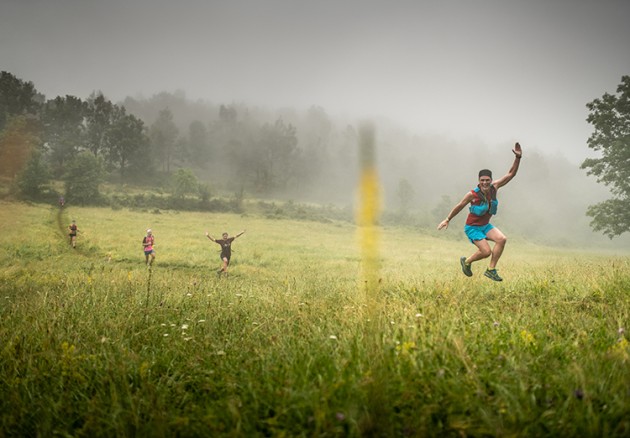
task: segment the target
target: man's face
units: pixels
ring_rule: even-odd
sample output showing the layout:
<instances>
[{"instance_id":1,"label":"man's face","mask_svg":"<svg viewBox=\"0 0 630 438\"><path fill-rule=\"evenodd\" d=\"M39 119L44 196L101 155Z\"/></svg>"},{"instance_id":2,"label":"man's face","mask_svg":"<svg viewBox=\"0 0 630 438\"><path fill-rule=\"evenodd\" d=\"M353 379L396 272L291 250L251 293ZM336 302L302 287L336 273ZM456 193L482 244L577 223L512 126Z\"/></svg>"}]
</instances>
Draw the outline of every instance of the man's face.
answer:
<instances>
[{"instance_id":1,"label":"man's face","mask_svg":"<svg viewBox=\"0 0 630 438\"><path fill-rule=\"evenodd\" d=\"M483 189L487 189L490 187L492 180L490 177L486 176L483 176L479 178L479 183L481 188Z\"/></svg>"},{"instance_id":2,"label":"man's face","mask_svg":"<svg viewBox=\"0 0 630 438\"><path fill-rule=\"evenodd\" d=\"M222 239L227 239L228 238L228 234L227 233L223 233L222 237L224 238Z\"/></svg>"}]
</instances>

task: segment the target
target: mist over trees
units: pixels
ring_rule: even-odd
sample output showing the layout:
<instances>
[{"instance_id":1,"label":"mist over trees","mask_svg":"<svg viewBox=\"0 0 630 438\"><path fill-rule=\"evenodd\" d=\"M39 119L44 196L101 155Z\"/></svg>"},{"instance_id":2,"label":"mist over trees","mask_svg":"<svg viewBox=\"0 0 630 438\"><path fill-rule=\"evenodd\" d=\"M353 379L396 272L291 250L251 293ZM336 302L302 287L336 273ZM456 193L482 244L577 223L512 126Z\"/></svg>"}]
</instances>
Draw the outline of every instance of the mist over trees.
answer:
<instances>
[{"instance_id":1,"label":"mist over trees","mask_svg":"<svg viewBox=\"0 0 630 438\"><path fill-rule=\"evenodd\" d=\"M220 205L211 201L212 196L230 198L239 206L246 197L274 201L291 201L336 206L352 213L358 177L356 121L329 115L324 108L314 106L303 111L292 108L271 109L238 103L216 103L189 100L183 92L163 92L150 97L128 97L119 103L113 103L102 93L94 93L85 99L73 96L57 97L47 100L31 84L2 71L0 94L0 174L10 178L30 177L23 184L33 194L47 190L46 176L65 181L66 199L84 203L106 202L99 192L99 183L131 184L151 190L171 193L183 207L189 197L198 197L204 207ZM496 178L506 173L511 163L514 139L500 145L488 145L475 141L465 142L437 136L412 134L391 121L376 119L377 165L384 196L383 224L401 224L432 231L452 206L477 184L477 171L482 168L491 168ZM601 200L606 190L585 176L578 166L560 156L548 154L524 143L524 157L517 177L500 192L500 210L494 221L507 234L557 244L600 242L600 237L590 231L585 213L587 206ZM44 178L33 179L33 171L47 167ZM463 224L465 216L462 212L453 222Z\"/></svg>"}]
</instances>

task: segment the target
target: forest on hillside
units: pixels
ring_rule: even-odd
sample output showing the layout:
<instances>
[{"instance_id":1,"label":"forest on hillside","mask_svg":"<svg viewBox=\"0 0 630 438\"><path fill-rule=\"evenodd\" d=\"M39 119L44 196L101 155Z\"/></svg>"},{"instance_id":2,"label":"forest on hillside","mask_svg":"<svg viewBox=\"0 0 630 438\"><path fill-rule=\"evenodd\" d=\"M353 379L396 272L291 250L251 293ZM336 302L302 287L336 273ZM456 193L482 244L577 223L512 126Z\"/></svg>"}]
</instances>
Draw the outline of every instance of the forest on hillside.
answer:
<instances>
[{"instance_id":1,"label":"forest on hillside","mask_svg":"<svg viewBox=\"0 0 630 438\"><path fill-rule=\"evenodd\" d=\"M307 109L254 107L242 102L218 103L191 99L182 92L162 92L150 97L128 97L119 102L113 103L100 91L83 98L69 95L48 98L37 90L36 84L4 71L0 73L0 177L13 182L20 196L32 199L48 199L63 194L69 203L109 203L98 189L102 183L148 187L178 197L197 197L207 203L217 197L251 198L332 205L351 210L355 198L358 175L357 126L361 121L329 115L324 107L314 106ZM377 160L384 201L384 221L432 228L476 183L478 169L490 167L498 178L507 172L513 159L511 149L516 138L499 145L489 145L473 140L465 142L428 134L412 133L389 120L372 120L376 128ZM524 157L518 177L502 190L500 213L494 222L508 232L556 244L606 243L606 238L592 232L585 212L588 206L606 197L607 191L565 157L546 153L533 145L523 144ZM62 193L52 190L50 181L64 181ZM576 149L576 156L587 152Z\"/></svg>"}]
</instances>

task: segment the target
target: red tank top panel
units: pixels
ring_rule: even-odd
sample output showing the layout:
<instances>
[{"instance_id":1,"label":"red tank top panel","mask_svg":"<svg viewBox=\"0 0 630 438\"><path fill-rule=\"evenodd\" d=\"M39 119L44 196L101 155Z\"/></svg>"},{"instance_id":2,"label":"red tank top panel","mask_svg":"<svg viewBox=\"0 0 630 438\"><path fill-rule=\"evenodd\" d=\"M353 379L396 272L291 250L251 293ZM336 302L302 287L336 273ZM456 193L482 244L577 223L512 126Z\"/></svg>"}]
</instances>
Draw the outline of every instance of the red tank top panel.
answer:
<instances>
[{"instance_id":1,"label":"red tank top panel","mask_svg":"<svg viewBox=\"0 0 630 438\"><path fill-rule=\"evenodd\" d=\"M469 213L466 220L466 225L478 226L482 226L487 225L490 221L492 215L489 211L481 216L476 215L472 213ZM470 204L474 206L480 205L483 201L476 192L474 189L470 191L473 195L473 199Z\"/></svg>"}]
</instances>

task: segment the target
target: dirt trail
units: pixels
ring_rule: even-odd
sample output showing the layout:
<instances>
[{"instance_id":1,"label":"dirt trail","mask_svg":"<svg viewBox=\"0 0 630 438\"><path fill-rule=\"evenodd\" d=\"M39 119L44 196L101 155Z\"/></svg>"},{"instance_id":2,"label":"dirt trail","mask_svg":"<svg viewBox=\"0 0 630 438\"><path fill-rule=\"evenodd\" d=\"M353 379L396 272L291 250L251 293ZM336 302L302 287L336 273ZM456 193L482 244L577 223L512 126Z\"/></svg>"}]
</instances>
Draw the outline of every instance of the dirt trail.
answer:
<instances>
[{"instance_id":1,"label":"dirt trail","mask_svg":"<svg viewBox=\"0 0 630 438\"><path fill-rule=\"evenodd\" d=\"M56 219L57 227L64 241L68 245L70 245L70 241L68 233L68 229L66 225L67 219L64 219L64 212L66 208L62 207L57 208ZM77 240L77 244L74 250L82 255L88 255L82 251L81 247L79 242Z\"/></svg>"},{"instance_id":2,"label":"dirt trail","mask_svg":"<svg viewBox=\"0 0 630 438\"><path fill-rule=\"evenodd\" d=\"M58 228L62 235L65 235L65 228L63 224L63 207L61 207L57 209L57 213L56 218Z\"/></svg>"}]
</instances>

